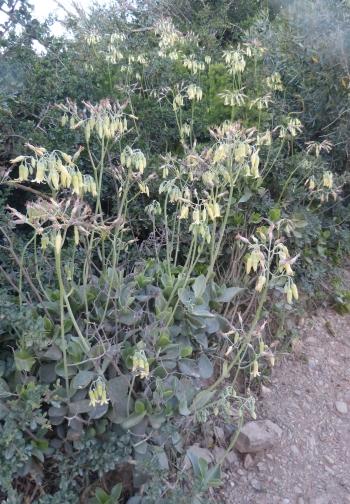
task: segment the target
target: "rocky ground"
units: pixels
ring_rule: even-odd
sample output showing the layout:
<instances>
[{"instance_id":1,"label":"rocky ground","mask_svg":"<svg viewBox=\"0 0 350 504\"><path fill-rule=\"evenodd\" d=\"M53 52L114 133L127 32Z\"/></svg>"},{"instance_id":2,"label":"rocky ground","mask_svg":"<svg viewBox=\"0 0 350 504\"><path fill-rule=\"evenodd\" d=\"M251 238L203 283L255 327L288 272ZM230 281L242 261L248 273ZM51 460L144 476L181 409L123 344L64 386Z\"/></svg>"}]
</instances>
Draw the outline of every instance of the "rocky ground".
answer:
<instances>
[{"instance_id":1,"label":"rocky ground","mask_svg":"<svg viewBox=\"0 0 350 504\"><path fill-rule=\"evenodd\" d=\"M243 455L233 453L225 470L225 488L215 490L215 500L219 504L350 504L350 315L342 317L331 310L322 309L299 327L300 341L294 352L281 358L272 372L271 385L262 388L262 396L257 407L258 419L269 419L282 429L281 439L273 447L262 452Z\"/></svg>"}]
</instances>

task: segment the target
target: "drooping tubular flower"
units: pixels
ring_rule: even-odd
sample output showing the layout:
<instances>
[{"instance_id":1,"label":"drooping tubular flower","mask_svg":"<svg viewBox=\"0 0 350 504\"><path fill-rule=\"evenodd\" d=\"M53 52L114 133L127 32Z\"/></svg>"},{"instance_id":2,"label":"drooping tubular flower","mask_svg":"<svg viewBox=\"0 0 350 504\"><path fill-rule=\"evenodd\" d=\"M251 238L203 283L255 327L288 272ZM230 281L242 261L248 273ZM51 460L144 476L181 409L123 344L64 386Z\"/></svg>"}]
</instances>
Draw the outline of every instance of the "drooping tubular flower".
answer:
<instances>
[{"instance_id":1,"label":"drooping tubular flower","mask_svg":"<svg viewBox=\"0 0 350 504\"><path fill-rule=\"evenodd\" d=\"M329 171L325 171L323 175L323 185L325 188L332 189L333 185L333 173Z\"/></svg>"},{"instance_id":2,"label":"drooping tubular flower","mask_svg":"<svg viewBox=\"0 0 350 504\"><path fill-rule=\"evenodd\" d=\"M93 197L97 197L97 192L96 183L92 176L85 174L83 175L75 163L83 148L81 148L72 156L60 151L47 152L44 148L27 145L30 149L34 151L35 156L19 156L11 161L13 165L20 161L18 181L30 181L38 184L47 183L53 191L58 191L70 189L75 194L81 197L86 193L90 193Z\"/></svg>"},{"instance_id":3,"label":"drooping tubular flower","mask_svg":"<svg viewBox=\"0 0 350 504\"><path fill-rule=\"evenodd\" d=\"M256 360L254 360L252 367L251 373L251 377L254 378L258 376L260 376L258 361Z\"/></svg>"},{"instance_id":4,"label":"drooping tubular flower","mask_svg":"<svg viewBox=\"0 0 350 504\"><path fill-rule=\"evenodd\" d=\"M107 398L107 394L105 381L101 378L100 377L91 384L89 392L90 404L91 406L95 407L100 405L104 405L108 404L109 400L109 398Z\"/></svg>"},{"instance_id":5,"label":"drooping tubular flower","mask_svg":"<svg viewBox=\"0 0 350 504\"><path fill-rule=\"evenodd\" d=\"M293 282L287 282L284 287L284 291L286 295L288 304L292 304L293 300L293 299L298 300L299 299L299 295L297 287L295 283Z\"/></svg>"},{"instance_id":6,"label":"drooping tubular flower","mask_svg":"<svg viewBox=\"0 0 350 504\"><path fill-rule=\"evenodd\" d=\"M203 92L202 89L198 86L194 84L192 84L188 86L187 91L187 95L190 101L191 100L201 101L203 96Z\"/></svg>"},{"instance_id":7,"label":"drooping tubular flower","mask_svg":"<svg viewBox=\"0 0 350 504\"><path fill-rule=\"evenodd\" d=\"M132 372L139 376L140 376L141 379L147 378L149 375L149 364L146 356L144 351L142 350L137 350L134 354L132 358Z\"/></svg>"}]
</instances>

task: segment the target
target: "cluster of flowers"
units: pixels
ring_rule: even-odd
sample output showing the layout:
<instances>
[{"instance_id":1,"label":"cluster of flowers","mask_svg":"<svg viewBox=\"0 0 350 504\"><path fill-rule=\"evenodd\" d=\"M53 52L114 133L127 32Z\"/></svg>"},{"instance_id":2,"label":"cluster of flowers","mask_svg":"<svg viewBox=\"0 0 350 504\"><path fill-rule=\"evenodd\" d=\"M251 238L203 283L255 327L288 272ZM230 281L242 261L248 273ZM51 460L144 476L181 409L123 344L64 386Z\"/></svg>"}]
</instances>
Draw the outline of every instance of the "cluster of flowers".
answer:
<instances>
[{"instance_id":1,"label":"cluster of flowers","mask_svg":"<svg viewBox=\"0 0 350 504\"><path fill-rule=\"evenodd\" d=\"M90 193L96 198L97 192L95 180L90 175L82 174L75 163L80 154L81 149L72 156L60 151L54 151L50 154L43 147L36 147L29 144L25 145L35 152L35 156L26 156L22 155L10 160L12 164L20 163L18 168L19 172L18 181L29 181L37 183L46 183L54 190L71 189L75 195L81 196L86 193Z\"/></svg>"},{"instance_id":2,"label":"cluster of flowers","mask_svg":"<svg viewBox=\"0 0 350 504\"><path fill-rule=\"evenodd\" d=\"M122 151L120 160L122 165L128 168L136 168L142 175L147 164L146 159L144 155L141 150L137 149L132 149L129 145Z\"/></svg>"},{"instance_id":3,"label":"cluster of flowers","mask_svg":"<svg viewBox=\"0 0 350 504\"><path fill-rule=\"evenodd\" d=\"M267 284L268 276L278 278L282 278L285 280L284 285L284 293L286 294L287 302L290 304L299 298L297 287L292 278L294 274L292 266L296 261L298 256L291 258L288 249L282 242L280 238L275 241L272 248L269 252L265 244L268 238L272 244L273 236L273 226L268 229L262 227L257 230L262 240L261 244L255 236L252 237L252 242L240 236L236 237L249 246L250 251L246 256L246 272L249 276L250 272L259 273L255 286L256 292L261 292ZM274 274L271 268L273 259L277 258L277 270Z\"/></svg>"},{"instance_id":4,"label":"cluster of flowers","mask_svg":"<svg viewBox=\"0 0 350 504\"><path fill-rule=\"evenodd\" d=\"M322 180L318 182L314 176L309 177L306 181L305 184L309 190L313 194L317 194L321 203L329 200L329 196L332 196L334 200L336 200L339 192L339 188L334 188L334 182L333 173L330 171L325 171L322 176Z\"/></svg>"},{"instance_id":5,"label":"cluster of flowers","mask_svg":"<svg viewBox=\"0 0 350 504\"><path fill-rule=\"evenodd\" d=\"M99 378L93 382L91 386L89 392L90 404L93 408L94 407L101 405L107 405L109 401L107 397L106 385L103 379Z\"/></svg>"},{"instance_id":6,"label":"cluster of flowers","mask_svg":"<svg viewBox=\"0 0 350 504\"><path fill-rule=\"evenodd\" d=\"M64 113L61 119L62 126L68 125L72 129L84 128L85 139L88 144L92 134L96 133L99 139L114 139L123 135L128 129L127 119L121 107L111 104L109 100L102 100L97 106L93 106L89 103L85 103L86 107L83 117L79 116L75 104L69 102L68 106L64 105L58 106Z\"/></svg>"}]
</instances>

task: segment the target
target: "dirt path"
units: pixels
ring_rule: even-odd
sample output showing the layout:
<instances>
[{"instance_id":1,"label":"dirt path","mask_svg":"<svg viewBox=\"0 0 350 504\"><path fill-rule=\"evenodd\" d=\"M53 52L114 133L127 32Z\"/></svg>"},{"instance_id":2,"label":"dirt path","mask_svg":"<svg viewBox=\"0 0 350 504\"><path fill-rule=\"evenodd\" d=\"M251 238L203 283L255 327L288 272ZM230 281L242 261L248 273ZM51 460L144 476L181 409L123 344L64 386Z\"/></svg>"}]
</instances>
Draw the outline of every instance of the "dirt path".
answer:
<instances>
[{"instance_id":1,"label":"dirt path","mask_svg":"<svg viewBox=\"0 0 350 504\"><path fill-rule=\"evenodd\" d=\"M300 328L301 344L295 353L282 359L274 370L269 388L265 390L262 398L258 405L258 418L270 419L283 429L282 443L269 452L257 455L254 459L239 460L226 469L227 481L223 495L216 502L225 504L350 504L350 316L342 317L330 310L321 310Z\"/></svg>"}]
</instances>

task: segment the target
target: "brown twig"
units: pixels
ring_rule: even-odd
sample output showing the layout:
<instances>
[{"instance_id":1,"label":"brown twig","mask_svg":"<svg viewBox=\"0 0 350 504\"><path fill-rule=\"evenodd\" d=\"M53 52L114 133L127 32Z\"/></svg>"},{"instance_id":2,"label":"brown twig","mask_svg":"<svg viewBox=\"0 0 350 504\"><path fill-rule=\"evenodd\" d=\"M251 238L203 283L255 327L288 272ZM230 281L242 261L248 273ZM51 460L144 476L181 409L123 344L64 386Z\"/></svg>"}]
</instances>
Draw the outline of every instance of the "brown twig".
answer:
<instances>
[{"instance_id":1,"label":"brown twig","mask_svg":"<svg viewBox=\"0 0 350 504\"><path fill-rule=\"evenodd\" d=\"M3 269L1 265L0 266L0 271L4 277L5 277L8 282L13 288L18 294L19 292L19 290L17 286L12 279L8 273Z\"/></svg>"},{"instance_id":2,"label":"brown twig","mask_svg":"<svg viewBox=\"0 0 350 504\"><path fill-rule=\"evenodd\" d=\"M32 193L36 195L49 201L51 201L51 197L37 190L30 187L25 186L21 184L14 182L3 182L3 184L8 186L11 187L15 187L13 188L24 190Z\"/></svg>"}]
</instances>

